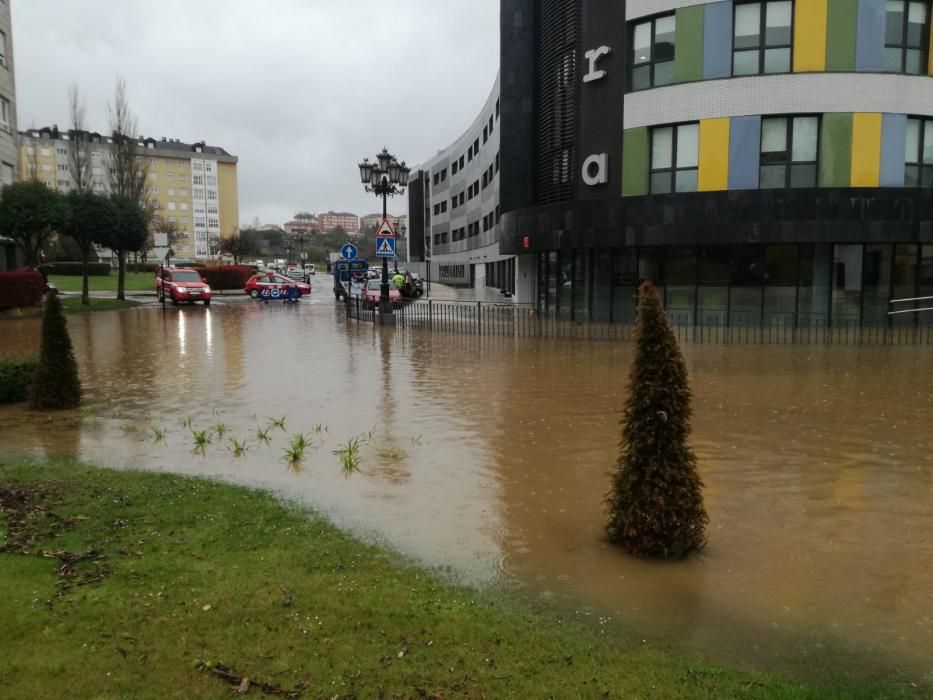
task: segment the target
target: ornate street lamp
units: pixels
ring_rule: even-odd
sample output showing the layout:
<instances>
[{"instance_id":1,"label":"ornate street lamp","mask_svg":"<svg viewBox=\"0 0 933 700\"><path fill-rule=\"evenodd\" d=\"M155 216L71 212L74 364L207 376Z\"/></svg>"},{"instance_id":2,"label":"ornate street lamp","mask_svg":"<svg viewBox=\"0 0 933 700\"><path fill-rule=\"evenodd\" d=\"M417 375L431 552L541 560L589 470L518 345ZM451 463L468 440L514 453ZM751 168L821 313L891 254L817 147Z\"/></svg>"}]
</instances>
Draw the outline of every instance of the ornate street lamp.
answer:
<instances>
[{"instance_id":1,"label":"ornate street lamp","mask_svg":"<svg viewBox=\"0 0 933 700\"><path fill-rule=\"evenodd\" d=\"M387 219L387 197L404 194L407 185L410 172L404 161L400 162L384 147L382 151L376 157L376 163L370 163L369 159L365 159L359 165L361 182L365 190L382 198L383 206L383 219ZM388 259L383 256L382 263L382 279L380 289L380 304L379 309L381 321L392 312L389 296L389 282Z\"/></svg>"}]
</instances>

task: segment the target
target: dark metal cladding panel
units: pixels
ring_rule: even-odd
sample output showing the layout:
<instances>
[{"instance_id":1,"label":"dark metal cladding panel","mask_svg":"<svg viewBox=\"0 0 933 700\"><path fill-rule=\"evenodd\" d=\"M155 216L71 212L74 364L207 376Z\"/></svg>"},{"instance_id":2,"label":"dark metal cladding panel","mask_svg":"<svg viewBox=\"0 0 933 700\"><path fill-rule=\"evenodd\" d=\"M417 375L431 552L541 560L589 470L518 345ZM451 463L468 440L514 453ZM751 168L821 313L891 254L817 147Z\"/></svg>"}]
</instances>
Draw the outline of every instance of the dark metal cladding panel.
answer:
<instances>
[{"instance_id":1,"label":"dark metal cladding panel","mask_svg":"<svg viewBox=\"0 0 933 700\"><path fill-rule=\"evenodd\" d=\"M500 148L501 160L500 183L500 202L503 212L534 206L533 188L535 167L534 156L534 58L535 0L500 0L500 57L501 61L500 82Z\"/></svg>"},{"instance_id":2,"label":"dark metal cladding panel","mask_svg":"<svg viewBox=\"0 0 933 700\"><path fill-rule=\"evenodd\" d=\"M574 194L574 175L577 169L576 137L580 72L578 66L581 25L581 3L577 0L538 0L535 19L535 200L538 205L570 200Z\"/></svg>"},{"instance_id":3,"label":"dark metal cladding panel","mask_svg":"<svg viewBox=\"0 0 933 700\"><path fill-rule=\"evenodd\" d=\"M408 229L410 258L411 262L425 262L425 241L430 235L430 231L425 228L423 170L412 173L408 188Z\"/></svg>"}]
</instances>

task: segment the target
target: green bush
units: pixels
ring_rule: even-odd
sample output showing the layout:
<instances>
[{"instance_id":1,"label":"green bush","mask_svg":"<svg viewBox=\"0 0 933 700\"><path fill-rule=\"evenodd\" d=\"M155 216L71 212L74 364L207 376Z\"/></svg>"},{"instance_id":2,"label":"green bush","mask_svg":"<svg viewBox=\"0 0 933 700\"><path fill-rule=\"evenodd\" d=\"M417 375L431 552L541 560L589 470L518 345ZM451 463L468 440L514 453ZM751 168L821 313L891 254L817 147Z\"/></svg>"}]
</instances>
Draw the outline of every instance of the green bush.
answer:
<instances>
[{"instance_id":1,"label":"green bush","mask_svg":"<svg viewBox=\"0 0 933 700\"><path fill-rule=\"evenodd\" d=\"M42 266L49 274L53 275L72 276L82 276L82 266L81 262L67 261L61 262L49 263ZM110 276L112 269L110 263L100 262L88 264L88 275L96 277L105 276Z\"/></svg>"},{"instance_id":2,"label":"green bush","mask_svg":"<svg viewBox=\"0 0 933 700\"><path fill-rule=\"evenodd\" d=\"M40 358L36 368L29 394L29 401L32 408L46 410L76 408L81 402L81 388L77 365L61 304L56 294L48 294L43 312Z\"/></svg>"},{"instance_id":3,"label":"green bush","mask_svg":"<svg viewBox=\"0 0 933 700\"><path fill-rule=\"evenodd\" d=\"M16 358L0 359L0 405L25 401L28 396L28 392L37 364L36 359Z\"/></svg>"}]
</instances>

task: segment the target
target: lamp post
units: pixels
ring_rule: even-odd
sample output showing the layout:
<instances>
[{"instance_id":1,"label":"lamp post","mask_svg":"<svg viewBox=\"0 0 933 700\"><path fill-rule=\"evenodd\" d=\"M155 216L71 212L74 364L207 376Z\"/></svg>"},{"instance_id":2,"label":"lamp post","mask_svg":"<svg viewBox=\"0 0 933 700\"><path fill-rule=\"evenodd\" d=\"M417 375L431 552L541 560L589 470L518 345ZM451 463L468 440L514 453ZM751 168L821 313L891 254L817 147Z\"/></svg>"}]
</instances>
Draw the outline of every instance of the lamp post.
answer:
<instances>
[{"instance_id":1,"label":"lamp post","mask_svg":"<svg viewBox=\"0 0 933 700\"><path fill-rule=\"evenodd\" d=\"M361 181L366 191L382 198L383 208L383 219L387 218L387 197L403 194L407 185L410 170L403 161L401 163L384 147L382 152L378 154L374 163L365 158L359 165ZM381 319L392 313L391 304L389 298L389 283L388 258L382 257L382 279L380 289L380 305L379 310Z\"/></svg>"}]
</instances>

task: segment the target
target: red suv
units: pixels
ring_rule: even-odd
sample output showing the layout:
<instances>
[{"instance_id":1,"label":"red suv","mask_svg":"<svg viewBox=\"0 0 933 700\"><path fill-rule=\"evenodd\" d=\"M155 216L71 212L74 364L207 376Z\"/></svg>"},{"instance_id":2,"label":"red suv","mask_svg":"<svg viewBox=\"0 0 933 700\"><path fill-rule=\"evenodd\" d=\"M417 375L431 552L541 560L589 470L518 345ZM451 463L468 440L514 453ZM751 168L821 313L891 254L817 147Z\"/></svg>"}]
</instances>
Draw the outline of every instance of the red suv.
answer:
<instances>
[{"instance_id":1,"label":"red suv","mask_svg":"<svg viewBox=\"0 0 933 700\"><path fill-rule=\"evenodd\" d=\"M167 295L174 305L184 301L192 303L203 301L205 306L211 305L212 291L196 270L188 268L159 268L156 272L156 292L161 303ZM160 278L160 273L165 275Z\"/></svg>"}]
</instances>

